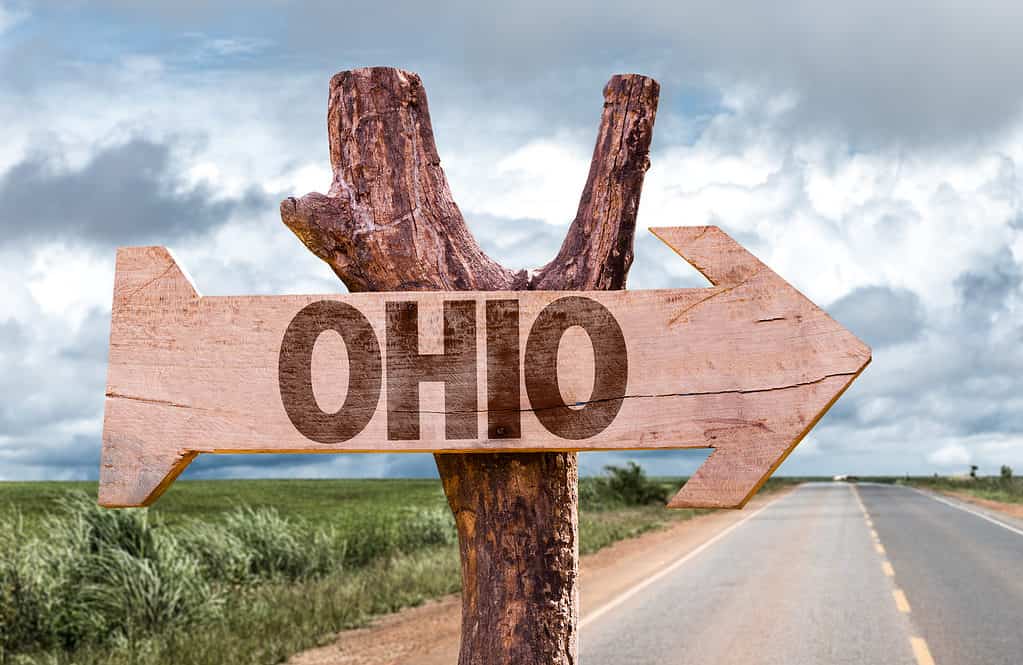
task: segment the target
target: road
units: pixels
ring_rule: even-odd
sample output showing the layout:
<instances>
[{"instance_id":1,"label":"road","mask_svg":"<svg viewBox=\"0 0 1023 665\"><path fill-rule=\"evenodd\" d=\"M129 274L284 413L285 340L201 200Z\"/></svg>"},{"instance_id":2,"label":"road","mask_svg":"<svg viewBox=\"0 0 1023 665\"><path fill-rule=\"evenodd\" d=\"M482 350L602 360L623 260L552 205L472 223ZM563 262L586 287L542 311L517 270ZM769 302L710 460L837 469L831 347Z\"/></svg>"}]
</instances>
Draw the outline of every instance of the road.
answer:
<instances>
[{"instance_id":1,"label":"road","mask_svg":"<svg viewBox=\"0 0 1023 665\"><path fill-rule=\"evenodd\" d=\"M1009 518L974 512L975 508L901 487L864 484L806 484L754 513L675 564L600 607L584 608L580 639L580 662L586 665L650 664L779 665L877 664L882 665L1018 665L1023 662L1023 526Z\"/></svg>"}]
</instances>

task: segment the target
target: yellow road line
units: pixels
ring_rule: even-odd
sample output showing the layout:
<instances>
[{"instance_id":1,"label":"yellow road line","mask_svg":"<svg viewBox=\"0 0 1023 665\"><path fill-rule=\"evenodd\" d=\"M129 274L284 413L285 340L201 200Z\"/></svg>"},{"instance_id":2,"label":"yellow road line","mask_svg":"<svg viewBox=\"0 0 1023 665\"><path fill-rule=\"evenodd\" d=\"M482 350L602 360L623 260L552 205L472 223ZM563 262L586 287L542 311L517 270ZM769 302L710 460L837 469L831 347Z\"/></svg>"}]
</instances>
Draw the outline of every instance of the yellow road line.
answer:
<instances>
[{"instance_id":1,"label":"yellow road line","mask_svg":"<svg viewBox=\"0 0 1023 665\"><path fill-rule=\"evenodd\" d=\"M935 665L935 662L924 639L919 637L910 637L911 646L918 665Z\"/></svg>"},{"instance_id":2,"label":"yellow road line","mask_svg":"<svg viewBox=\"0 0 1023 665\"><path fill-rule=\"evenodd\" d=\"M863 502L857 487L854 485L849 486L857 502L859 507L865 518L869 523L870 518L869 514Z\"/></svg>"},{"instance_id":3,"label":"yellow road line","mask_svg":"<svg viewBox=\"0 0 1023 665\"><path fill-rule=\"evenodd\" d=\"M881 543L873 522L863 502L857 487L853 486L852 490L864 517L874 543L875 550L880 556L885 557L886 552L884 547ZM936 665L925 640L919 637L910 636L911 646L917 665ZM894 601L899 612L905 614L911 613L911 608L905 593L899 588L895 588L892 592ZM888 558L882 558L881 564L884 574L890 578L894 577L894 569Z\"/></svg>"}]
</instances>

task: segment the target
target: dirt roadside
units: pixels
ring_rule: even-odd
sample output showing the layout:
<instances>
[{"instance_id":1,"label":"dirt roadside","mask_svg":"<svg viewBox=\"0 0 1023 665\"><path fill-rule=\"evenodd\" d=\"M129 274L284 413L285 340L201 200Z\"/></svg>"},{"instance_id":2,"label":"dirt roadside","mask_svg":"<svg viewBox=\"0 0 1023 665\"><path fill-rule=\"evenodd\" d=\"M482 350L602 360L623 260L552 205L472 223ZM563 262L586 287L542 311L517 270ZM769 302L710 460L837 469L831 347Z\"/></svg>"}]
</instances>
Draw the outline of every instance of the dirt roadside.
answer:
<instances>
[{"instance_id":1,"label":"dirt roadside","mask_svg":"<svg viewBox=\"0 0 1023 665\"><path fill-rule=\"evenodd\" d=\"M457 662L460 630L460 601L458 595L452 595L380 618L365 628L341 632L332 644L302 652L287 661L290 665L450 665ZM675 524L670 527L617 543L580 560L581 619L600 608L633 586L682 557L763 505L790 491L786 489L754 498L743 511L720 511Z\"/></svg>"},{"instance_id":2,"label":"dirt roadside","mask_svg":"<svg viewBox=\"0 0 1023 665\"><path fill-rule=\"evenodd\" d=\"M978 497L967 492L948 490L942 490L941 493L968 503L991 510L1003 513L1018 519L1023 519L1023 504L1011 503L1007 503Z\"/></svg>"}]
</instances>

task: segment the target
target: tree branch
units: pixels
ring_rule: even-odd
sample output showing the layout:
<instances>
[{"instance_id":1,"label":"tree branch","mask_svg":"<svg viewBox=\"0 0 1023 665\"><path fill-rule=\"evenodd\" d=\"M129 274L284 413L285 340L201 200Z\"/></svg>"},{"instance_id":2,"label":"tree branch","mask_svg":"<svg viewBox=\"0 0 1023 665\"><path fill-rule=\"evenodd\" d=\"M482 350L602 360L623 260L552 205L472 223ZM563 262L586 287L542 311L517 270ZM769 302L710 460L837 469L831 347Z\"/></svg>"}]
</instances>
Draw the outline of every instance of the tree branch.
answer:
<instances>
[{"instance_id":1,"label":"tree branch","mask_svg":"<svg viewBox=\"0 0 1023 665\"><path fill-rule=\"evenodd\" d=\"M314 254L328 263L352 291L385 290L507 290L525 278L503 268L484 253L473 238L451 194L435 145L426 96L418 75L393 68L366 68L342 72L331 78L328 111L328 132L334 179L328 195L309 194L297 200L289 198L281 206L282 219Z\"/></svg>"},{"instance_id":2,"label":"tree branch","mask_svg":"<svg viewBox=\"0 0 1023 665\"><path fill-rule=\"evenodd\" d=\"M605 103L588 178L582 194L576 216L556 258L536 272L528 288L539 290L616 290L624 287L633 256L632 250L636 219L645 172L649 167L649 150L659 95L659 85L655 80L637 75L615 75L604 88Z\"/></svg>"}]
</instances>

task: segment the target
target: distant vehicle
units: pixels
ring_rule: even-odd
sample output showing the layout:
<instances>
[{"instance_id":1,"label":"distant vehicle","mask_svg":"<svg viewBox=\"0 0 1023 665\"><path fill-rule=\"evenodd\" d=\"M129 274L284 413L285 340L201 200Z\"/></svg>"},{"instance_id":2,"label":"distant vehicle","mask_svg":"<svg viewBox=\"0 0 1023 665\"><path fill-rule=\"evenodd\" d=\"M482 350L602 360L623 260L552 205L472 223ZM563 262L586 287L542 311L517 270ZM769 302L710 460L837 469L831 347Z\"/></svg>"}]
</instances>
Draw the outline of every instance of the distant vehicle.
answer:
<instances>
[{"instance_id":1,"label":"distant vehicle","mask_svg":"<svg viewBox=\"0 0 1023 665\"><path fill-rule=\"evenodd\" d=\"M833 476L833 481L838 482L858 482L858 477L854 475L841 474Z\"/></svg>"}]
</instances>

